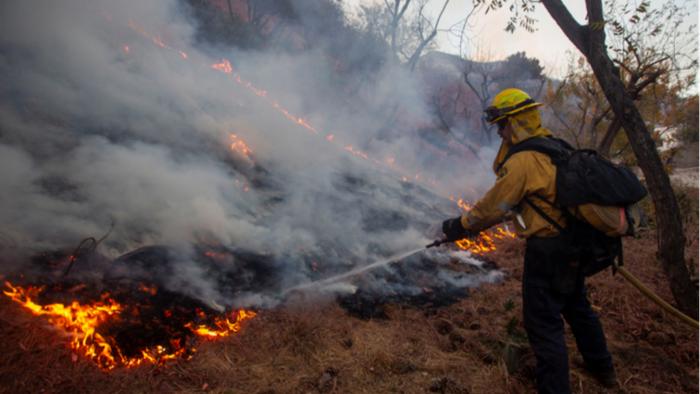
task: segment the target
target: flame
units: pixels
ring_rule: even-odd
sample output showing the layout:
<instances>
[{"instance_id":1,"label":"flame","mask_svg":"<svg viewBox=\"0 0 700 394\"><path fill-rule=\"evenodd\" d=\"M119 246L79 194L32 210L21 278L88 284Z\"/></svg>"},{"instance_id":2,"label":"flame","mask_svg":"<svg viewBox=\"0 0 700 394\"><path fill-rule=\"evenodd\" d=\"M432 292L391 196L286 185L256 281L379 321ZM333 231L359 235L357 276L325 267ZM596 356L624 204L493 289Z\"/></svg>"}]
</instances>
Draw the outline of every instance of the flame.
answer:
<instances>
[{"instance_id":1,"label":"flame","mask_svg":"<svg viewBox=\"0 0 700 394\"><path fill-rule=\"evenodd\" d=\"M151 296L155 296L157 294L158 290L156 286L152 285L150 286L144 283L140 283L138 287L138 290L151 295Z\"/></svg>"},{"instance_id":2,"label":"flame","mask_svg":"<svg viewBox=\"0 0 700 394\"><path fill-rule=\"evenodd\" d=\"M467 212L471 211L472 207L469 203L465 201L461 198L459 198L457 202L459 208L465 212Z\"/></svg>"},{"instance_id":3,"label":"flame","mask_svg":"<svg viewBox=\"0 0 700 394\"><path fill-rule=\"evenodd\" d=\"M252 151L245 141L241 139L238 135L231 133L229 138L231 139L230 149L238 153L247 159L251 160L250 156L252 153Z\"/></svg>"},{"instance_id":4,"label":"flame","mask_svg":"<svg viewBox=\"0 0 700 394\"><path fill-rule=\"evenodd\" d=\"M225 73L230 74L233 72L233 69L230 62L226 59L222 59L221 63L216 63L210 66L214 69Z\"/></svg>"},{"instance_id":5,"label":"flame","mask_svg":"<svg viewBox=\"0 0 700 394\"><path fill-rule=\"evenodd\" d=\"M351 145L348 145L344 147L345 150L349 152L355 156L368 160L369 156L365 153L355 148Z\"/></svg>"},{"instance_id":6,"label":"flame","mask_svg":"<svg viewBox=\"0 0 700 394\"><path fill-rule=\"evenodd\" d=\"M71 337L70 348L75 352L93 361L102 369L111 370L118 366L135 367L145 363L158 364L178 358L189 358L196 349L184 346L181 339L172 339L170 344L174 350L169 350L162 345L140 350L140 356L132 357L124 356L112 338L103 336L98 330L105 323L119 319L124 310L123 306L110 297L109 293L104 293L99 300L85 305L73 300L69 305L58 303L42 305L34 301L43 288L34 286L22 287L5 282L6 289L3 293L33 314L39 316L47 316L50 324L68 333ZM232 312L230 316L214 318L214 328L200 323L196 328L192 322L184 325L195 334L211 338L224 337L240 331L242 322L255 316L256 312L242 310ZM158 290L141 283L138 289L153 294ZM163 316L172 317L172 312L166 309ZM206 318L204 311L199 311L200 318Z\"/></svg>"},{"instance_id":7,"label":"flame","mask_svg":"<svg viewBox=\"0 0 700 394\"><path fill-rule=\"evenodd\" d=\"M168 47L162 40L159 36L156 36L152 38L152 41L158 46L162 48L168 48Z\"/></svg>"},{"instance_id":8,"label":"flame","mask_svg":"<svg viewBox=\"0 0 700 394\"><path fill-rule=\"evenodd\" d=\"M61 328L71 334L73 338L70 343L70 347L96 362L99 366L114 366L116 361L112 346L95 329L98 325L119 312L123 308L106 294L102 300L89 305L82 305L76 301L67 306L59 303L46 305L37 304L31 299L42 290L36 287L23 288L18 286L14 286L9 282L5 282L7 289L3 293L36 315L45 315L49 317L49 323Z\"/></svg>"},{"instance_id":9,"label":"flame","mask_svg":"<svg viewBox=\"0 0 700 394\"><path fill-rule=\"evenodd\" d=\"M455 244L461 249L469 251L474 254L483 254L491 252L497 249L494 241L495 239L516 238L516 234L501 226L500 226L495 229L481 232L477 237L473 239L467 238L456 241Z\"/></svg>"},{"instance_id":10,"label":"flame","mask_svg":"<svg viewBox=\"0 0 700 394\"><path fill-rule=\"evenodd\" d=\"M220 317L215 319L214 323L215 329L202 324L195 326L191 322L185 325L196 334L202 337L209 338L215 338L224 337L240 331L242 322L256 316L256 313L252 311L241 310L231 313L230 317Z\"/></svg>"}]
</instances>

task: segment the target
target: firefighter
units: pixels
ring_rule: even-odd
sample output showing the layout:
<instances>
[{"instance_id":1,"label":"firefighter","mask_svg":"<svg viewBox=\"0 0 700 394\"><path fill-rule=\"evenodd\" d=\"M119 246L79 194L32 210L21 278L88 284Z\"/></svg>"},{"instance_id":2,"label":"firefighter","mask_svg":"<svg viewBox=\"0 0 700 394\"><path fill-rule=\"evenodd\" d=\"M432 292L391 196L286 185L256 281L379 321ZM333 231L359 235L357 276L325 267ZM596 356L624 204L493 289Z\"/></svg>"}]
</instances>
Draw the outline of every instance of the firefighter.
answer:
<instances>
[{"instance_id":1,"label":"firefighter","mask_svg":"<svg viewBox=\"0 0 700 394\"><path fill-rule=\"evenodd\" d=\"M537 359L536 378L539 393L570 393L568 357L564 334L563 316L573 331L578 349L583 357L586 369L604 386L614 388L617 384L611 356L608 350L602 327L587 298L583 275L577 269L576 256L571 255L573 240L566 234L560 234L556 226L544 219L529 203L533 204L562 227L566 227L566 220L561 211L541 199L555 200L555 168L548 155L530 150L518 152L505 159L510 147L529 138L545 138L552 135L541 123L538 103L522 90L510 88L502 91L494 97L492 104L484 111L487 122L497 125L502 142L493 165L497 178L494 184L467 214L443 222L443 231L449 241L474 236L516 211L518 220L514 220L516 231L527 240L522 283L523 319L529 342Z\"/></svg>"}]
</instances>

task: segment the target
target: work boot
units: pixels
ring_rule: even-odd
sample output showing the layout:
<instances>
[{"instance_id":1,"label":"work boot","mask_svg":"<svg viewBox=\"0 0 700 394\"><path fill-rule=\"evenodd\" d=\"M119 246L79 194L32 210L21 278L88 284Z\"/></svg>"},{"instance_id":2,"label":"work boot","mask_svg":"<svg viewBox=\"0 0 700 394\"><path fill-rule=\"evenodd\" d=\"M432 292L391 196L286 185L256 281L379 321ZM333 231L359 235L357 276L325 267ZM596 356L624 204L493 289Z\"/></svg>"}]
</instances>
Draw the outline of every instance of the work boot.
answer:
<instances>
[{"instance_id":1,"label":"work boot","mask_svg":"<svg viewBox=\"0 0 700 394\"><path fill-rule=\"evenodd\" d=\"M604 387L609 389L618 387L617 377L614 369L604 370L595 370L587 368L588 372L598 381L598 383Z\"/></svg>"},{"instance_id":2,"label":"work boot","mask_svg":"<svg viewBox=\"0 0 700 394\"><path fill-rule=\"evenodd\" d=\"M592 367L585 363L582 358L579 356L574 359L574 364L582 368L596 379L597 382L602 386L606 388L614 388L618 387L618 384L616 374L614 368L604 369Z\"/></svg>"}]
</instances>

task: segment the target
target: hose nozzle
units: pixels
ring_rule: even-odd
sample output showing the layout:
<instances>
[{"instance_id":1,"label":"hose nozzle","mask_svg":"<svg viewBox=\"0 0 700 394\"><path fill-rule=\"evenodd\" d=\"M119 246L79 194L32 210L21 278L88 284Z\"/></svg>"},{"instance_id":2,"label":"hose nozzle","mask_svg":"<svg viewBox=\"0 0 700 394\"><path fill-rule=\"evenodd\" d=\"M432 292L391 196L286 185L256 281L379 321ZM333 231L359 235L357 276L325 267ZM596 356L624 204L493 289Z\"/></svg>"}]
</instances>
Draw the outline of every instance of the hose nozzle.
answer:
<instances>
[{"instance_id":1,"label":"hose nozzle","mask_svg":"<svg viewBox=\"0 0 700 394\"><path fill-rule=\"evenodd\" d=\"M452 242L446 239L439 239L441 240L436 240L430 244L426 245L426 249L439 246L445 243Z\"/></svg>"}]
</instances>

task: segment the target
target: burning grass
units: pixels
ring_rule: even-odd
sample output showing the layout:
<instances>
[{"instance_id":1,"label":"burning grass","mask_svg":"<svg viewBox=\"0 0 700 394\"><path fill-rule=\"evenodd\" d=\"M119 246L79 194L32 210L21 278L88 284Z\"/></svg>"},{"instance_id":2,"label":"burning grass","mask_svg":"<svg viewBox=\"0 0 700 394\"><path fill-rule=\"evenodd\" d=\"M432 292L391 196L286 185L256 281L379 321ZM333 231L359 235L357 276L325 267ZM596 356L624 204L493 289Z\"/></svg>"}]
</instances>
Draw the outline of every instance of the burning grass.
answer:
<instances>
[{"instance_id":1,"label":"burning grass","mask_svg":"<svg viewBox=\"0 0 700 394\"><path fill-rule=\"evenodd\" d=\"M247 322L239 334L216 341L202 343L194 357L157 367L150 365L104 371L60 343L68 343L61 330L47 330L46 322L32 316L6 297L0 297L0 386L6 392L230 392L275 393L301 392L514 393L534 391L534 358L525 340L521 320L520 280L522 273L522 240L497 240L498 250L489 255L507 273L504 281L474 289L469 297L444 307L414 307L399 303L384 305L386 319L356 319L336 304L314 305L288 303L260 314ZM698 390L698 333L686 327L642 297L620 277L604 273L589 281L590 299L601 317L618 372L621 393L694 392ZM627 268L667 300L672 300L664 275L654 259L656 233L647 232L639 239L625 240ZM570 350L572 389L577 393L606 392L578 365L573 336L567 335ZM696 250L689 250L690 256L696 256Z\"/></svg>"},{"instance_id":2,"label":"burning grass","mask_svg":"<svg viewBox=\"0 0 700 394\"><path fill-rule=\"evenodd\" d=\"M198 336L209 339L222 338L240 331L242 323L256 315L254 311L240 310L219 316L213 316L197 306L188 305L192 308L182 308L177 305L160 310L155 305L121 294L122 302L117 301L110 293L102 293L97 300L82 302L74 299L68 303L38 301L46 288L33 286L22 287L6 281L3 294L36 316L43 316L51 327L62 331L70 337L70 348L75 354L90 360L106 371L118 367L133 367L148 363L159 364L180 358L189 359L197 351L192 337ZM157 296L158 288L141 283L138 288L152 297ZM51 290L64 294L63 289L55 285Z\"/></svg>"}]
</instances>

